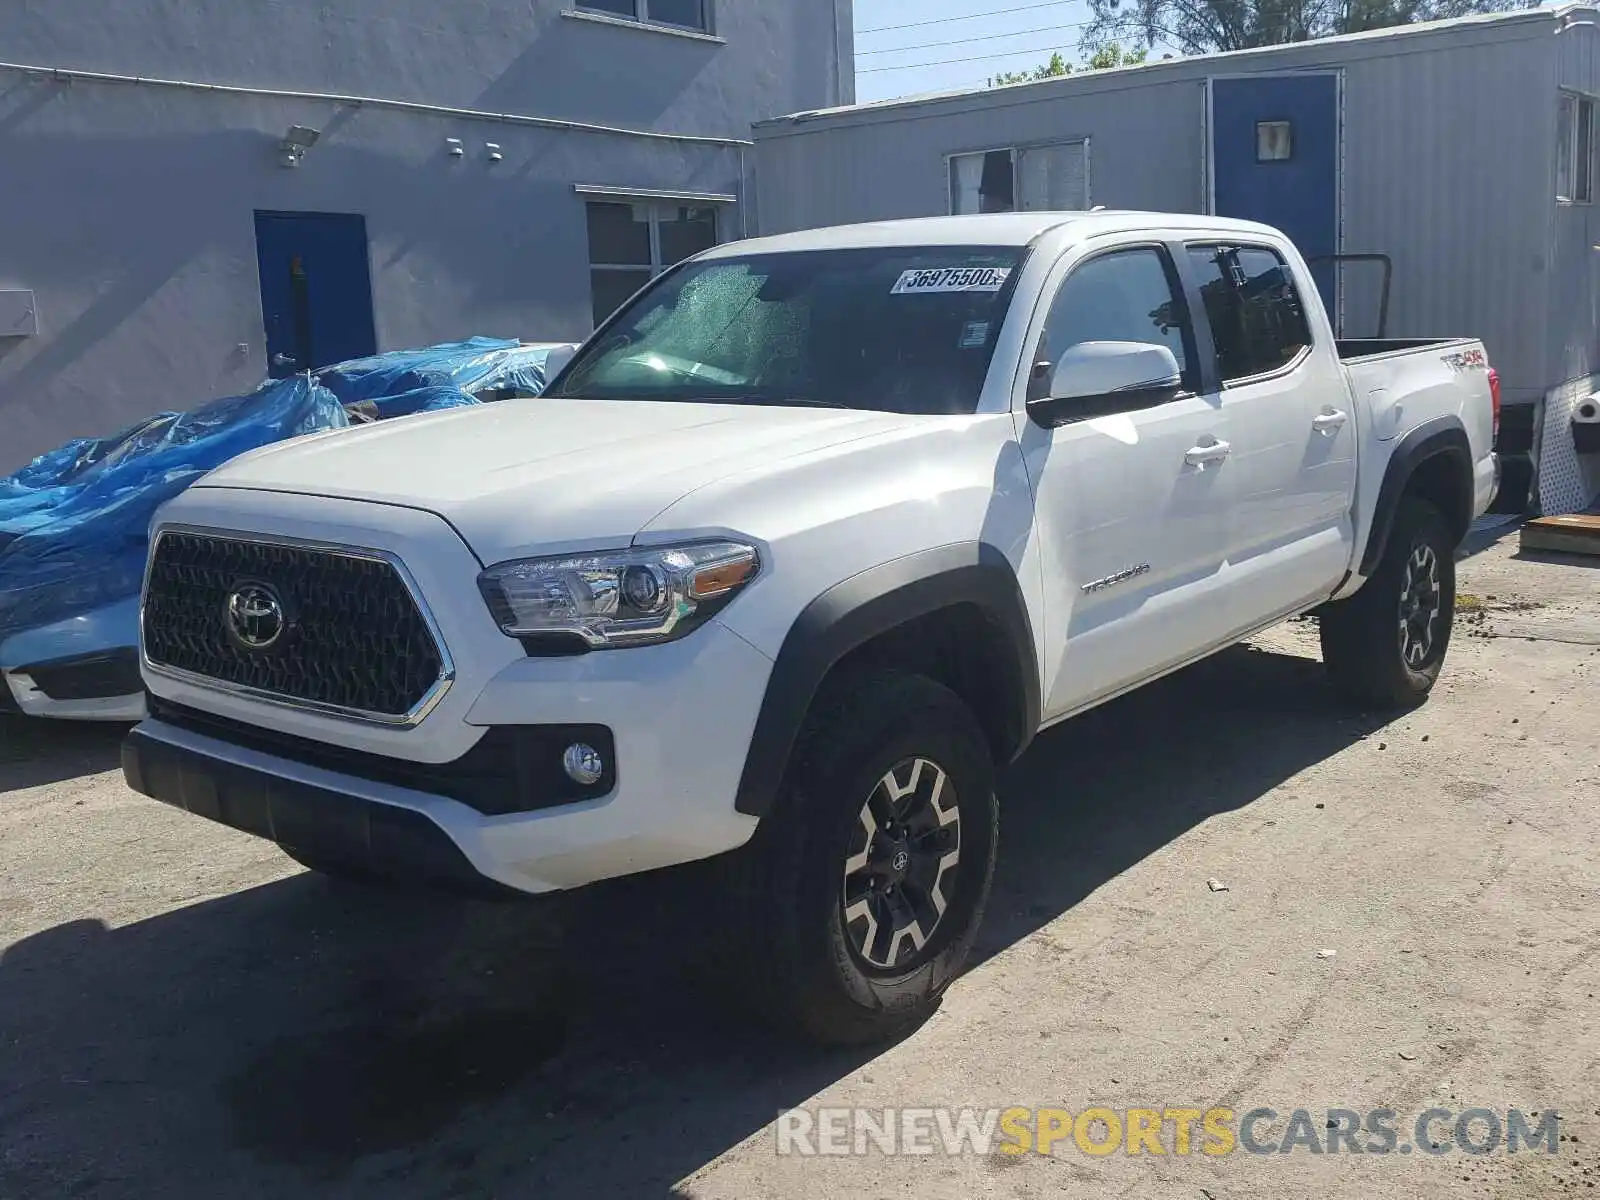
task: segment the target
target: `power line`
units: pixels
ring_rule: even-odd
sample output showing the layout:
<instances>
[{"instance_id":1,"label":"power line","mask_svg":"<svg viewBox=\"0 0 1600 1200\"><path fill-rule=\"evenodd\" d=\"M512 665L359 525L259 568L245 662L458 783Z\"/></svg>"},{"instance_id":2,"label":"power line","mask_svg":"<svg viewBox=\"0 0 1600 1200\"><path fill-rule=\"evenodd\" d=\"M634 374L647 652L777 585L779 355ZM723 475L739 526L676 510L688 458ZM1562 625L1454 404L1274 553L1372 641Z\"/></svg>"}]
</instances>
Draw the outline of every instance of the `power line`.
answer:
<instances>
[{"instance_id":1,"label":"power line","mask_svg":"<svg viewBox=\"0 0 1600 1200\"><path fill-rule=\"evenodd\" d=\"M1036 48L1023 48L987 55L946 59L900 65L857 69L856 75L975 62L987 61L999 58L1013 58L1026 54L1056 52L1062 48L1058 45Z\"/></svg>"},{"instance_id":2,"label":"power line","mask_svg":"<svg viewBox=\"0 0 1600 1200\"><path fill-rule=\"evenodd\" d=\"M956 21L976 19L1059 6L1063 4L1075 2L1075 0L1047 0L1047 2L957 16L889 26L855 30L857 35L936 25L945 25Z\"/></svg>"},{"instance_id":3,"label":"power line","mask_svg":"<svg viewBox=\"0 0 1600 1200\"><path fill-rule=\"evenodd\" d=\"M970 43L1087 27L1092 21L1079 22L1026 29L1003 33L920 43L884 49L880 49L857 52L856 57L888 54L953 45L962 45Z\"/></svg>"}]
</instances>

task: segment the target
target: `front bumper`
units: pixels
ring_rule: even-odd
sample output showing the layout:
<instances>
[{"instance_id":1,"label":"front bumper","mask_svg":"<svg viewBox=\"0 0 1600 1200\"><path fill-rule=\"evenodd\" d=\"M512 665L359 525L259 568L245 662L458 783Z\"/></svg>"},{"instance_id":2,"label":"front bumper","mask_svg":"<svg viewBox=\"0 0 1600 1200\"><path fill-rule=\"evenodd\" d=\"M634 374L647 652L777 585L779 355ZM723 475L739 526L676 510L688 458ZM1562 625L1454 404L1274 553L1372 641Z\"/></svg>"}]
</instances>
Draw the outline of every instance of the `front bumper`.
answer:
<instances>
[{"instance_id":1,"label":"front bumper","mask_svg":"<svg viewBox=\"0 0 1600 1200\"><path fill-rule=\"evenodd\" d=\"M124 739L121 756L125 779L134 790L197 815L366 872L456 890L501 892L475 869L439 826L415 810L394 806L219 757L141 726Z\"/></svg>"},{"instance_id":2,"label":"front bumper","mask_svg":"<svg viewBox=\"0 0 1600 1200\"><path fill-rule=\"evenodd\" d=\"M430 841L443 840L475 876L521 892L543 893L709 857L743 845L755 831L756 818L735 812L734 799L771 663L715 620L678 643L556 659L521 658L484 686L471 706L472 723L461 730L469 739L485 737L485 726L549 726L581 721L613 732L616 758L616 783L605 796L495 816L428 787L439 765L389 757L382 772L355 773L324 754L296 756L295 749L161 718L162 705L129 735L124 752L125 775L135 790L213 820L301 849L318 850L330 838L339 858L359 850L359 863L377 872L435 882L438 871L386 851L385 832L402 812L408 831L426 828ZM146 762L176 762L182 769L145 767ZM421 738L437 712L412 734Z\"/></svg>"},{"instance_id":3,"label":"front bumper","mask_svg":"<svg viewBox=\"0 0 1600 1200\"><path fill-rule=\"evenodd\" d=\"M9 711L29 716L62 720L120 722L138 721L146 715L144 696L133 675L134 687L128 687L129 680L118 675L120 664L103 662L100 655L93 661L44 664L0 671L0 711Z\"/></svg>"},{"instance_id":4,"label":"front bumper","mask_svg":"<svg viewBox=\"0 0 1600 1200\"><path fill-rule=\"evenodd\" d=\"M0 710L58 719L110 721L137 721L145 715L143 689L139 675L137 653L138 602L137 597L94 611L16 633L0 641Z\"/></svg>"},{"instance_id":5,"label":"front bumper","mask_svg":"<svg viewBox=\"0 0 1600 1200\"><path fill-rule=\"evenodd\" d=\"M456 672L438 703L412 724L380 724L314 710L291 699L264 700L200 678L179 678L144 663L152 715L131 737L135 767L141 754L184 751L187 771L128 776L135 788L228 824L230 809L187 803L185 778L244 778L243 785L343 797L297 805L290 810L340 826L352 807L385 818L402 809L437 829L477 875L518 891L540 893L709 857L745 844L757 822L733 806L773 662L715 619L674 643L551 658L531 657L495 624L475 583L482 566L446 521L417 509L300 495L196 486L163 508L160 523L333 546L377 549L405 563L414 595L430 610ZM509 727L604 728L614 740L615 775L606 792L548 806L497 804L440 782L478 761L489 737ZM258 815L248 830L308 850ZM162 718L163 706L212 718L211 723Z\"/></svg>"}]
</instances>

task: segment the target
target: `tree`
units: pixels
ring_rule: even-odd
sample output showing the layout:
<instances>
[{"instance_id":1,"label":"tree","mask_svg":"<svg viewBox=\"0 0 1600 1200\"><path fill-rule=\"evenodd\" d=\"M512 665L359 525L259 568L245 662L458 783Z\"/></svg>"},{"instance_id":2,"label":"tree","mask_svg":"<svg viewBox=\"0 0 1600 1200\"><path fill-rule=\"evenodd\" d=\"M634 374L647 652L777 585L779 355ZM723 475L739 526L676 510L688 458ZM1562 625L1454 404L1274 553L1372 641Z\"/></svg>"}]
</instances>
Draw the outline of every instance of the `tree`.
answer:
<instances>
[{"instance_id":1,"label":"tree","mask_svg":"<svg viewBox=\"0 0 1600 1200\"><path fill-rule=\"evenodd\" d=\"M989 86L999 86L1065 76L1072 72L1073 67L1060 52L1055 52L1047 62L1031 71L1015 72L1007 72L991 77L989 81Z\"/></svg>"},{"instance_id":2,"label":"tree","mask_svg":"<svg viewBox=\"0 0 1600 1200\"><path fill-rule=\"evenodd\" d=\"M1540 0L1089 0L1092 21L1084 36L1085 45L1106 49L1122 38L1149 47L1163 42L1187 54L1246 49L1478 13L1536 7Z\"/></svg>"},{"instance_id":3,"label":"tree","mask_svg":"<svg viewBox=\"0 0 1600 1200\"><path fill-rule=\"evenodd\" d=\"M1144 63L1149 52L1147 47L1132 51L1124 51L1118 42L1110 41L1100 46L1087 60L1087 69L1098 70L1137 65Z\"/></svg>"},{"instance_id":4,"label":"tree","mask_svg":"<svg viewBox=\"0 0 1600 1200\"><path fill-rule=\"evenodd\" d=\"M1074 68L1060 52L1055 52L1047 62L1031 71L1007 72L990 78L989 86L1000 86L1066 76L1074 72ZM1083 64L1083 69L1097 70L1141 64L1145 61L1149 50L1124 51L1118 43L1110 42L1099 47Z\"/></svg>"}]
</instances>

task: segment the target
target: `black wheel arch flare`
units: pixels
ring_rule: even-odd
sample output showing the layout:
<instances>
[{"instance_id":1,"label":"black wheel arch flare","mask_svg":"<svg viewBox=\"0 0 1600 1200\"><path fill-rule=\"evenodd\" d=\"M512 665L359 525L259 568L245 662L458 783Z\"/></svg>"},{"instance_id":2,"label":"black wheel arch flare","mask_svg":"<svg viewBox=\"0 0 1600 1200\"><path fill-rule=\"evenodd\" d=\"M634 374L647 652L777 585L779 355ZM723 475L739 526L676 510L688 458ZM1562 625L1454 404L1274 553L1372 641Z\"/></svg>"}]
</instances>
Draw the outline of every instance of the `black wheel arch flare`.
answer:
<instances>
[{"instance_id":1,"label":"black wheel arch flare","mask_svg":"<svg viewBox=\"0 0 1600 1200\"><path fill-rule=\"evenodd\" d=\"M924 550L881 564L834 585L811 601L796 618L779 650L753 731L735 802L737 812L763 817L773 805L812 703L831 669L853 651L907 623L959 605L975 605L998 627L1016 660L1002 665L1016 692L1006 700L1014 710L1007 727L1016 731L1005 739L1012 759L1024 750L1041 722L1040 680L1032 625L1015 569L996 546L975 540Z\"/></svg>"},{"instance_id":2,"label":"black wheel arch flare","mask_svg":"<svg viewBox=\"0 0 1600 1200\"><path fill-rule=\"evenodd\" d=\"M1448 473L1455 494L1450 499L1470 524L1474 501L1474 477L1472 453L1468 437L1460 420L1454 416L1442 416L1423 422L1400 439L1387 463L1359 567L1361 576L1371 576L1385 552L1400 501L1424 464L1442 456L1449 460ZM1455 520L1452 531L1460 538L1467 530ZM1453 520L1453 513L1445 511L1446 520Z\"/></svg>"}]
</instances>

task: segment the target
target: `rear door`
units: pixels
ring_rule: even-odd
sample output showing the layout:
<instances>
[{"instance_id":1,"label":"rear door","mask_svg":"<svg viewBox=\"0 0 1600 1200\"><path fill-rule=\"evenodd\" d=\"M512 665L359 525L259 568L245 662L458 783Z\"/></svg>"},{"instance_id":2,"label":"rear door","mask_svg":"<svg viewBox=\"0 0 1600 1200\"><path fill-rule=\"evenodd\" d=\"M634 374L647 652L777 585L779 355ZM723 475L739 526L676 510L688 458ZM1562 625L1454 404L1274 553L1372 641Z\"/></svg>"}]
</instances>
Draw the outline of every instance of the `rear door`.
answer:
<instances>
[{"instance_id":1,"label":"rear door","mask_svg":"<svg viewBox=\"0 0 1600 1200\"><path fill-rule=\"evenodd\" d=\"M1264 244L1189 243L1185 253L1205 311L1233 449L1228 463L1234 482L1232 538L1227 571L1229 606L1237 630L1327 596L1340 581L1352 558L1356 428L1344 376L1329 327L1304 292L1303 281L1285 248Z\"/></svg>"},{"instance_id":2,"label":"rear door","mask_svg":"<svg viewBox=\"0 0 1600 1200\"><path fill-rule=\"evenodd\" d=\"M1045 587L1046 652L1045 715L1057 718L1191 656L1225 634L1227 619L1217 586L1229 545L1230 476L1217 446L1229 436L1219 395L1203 395L1193 328L1172 251L1160 243L1144 243L1068 252L1048 280L1026 344L1032 369L1023 389L1047 386L1052 367L1068 347L1086 341L1142 341L1168 346L1184 371L1184 392L1167 404L1045 428L1028 418L1021 393L1016 398L1018 433L1034 492Z\"/></svg>"}]
</instances>

